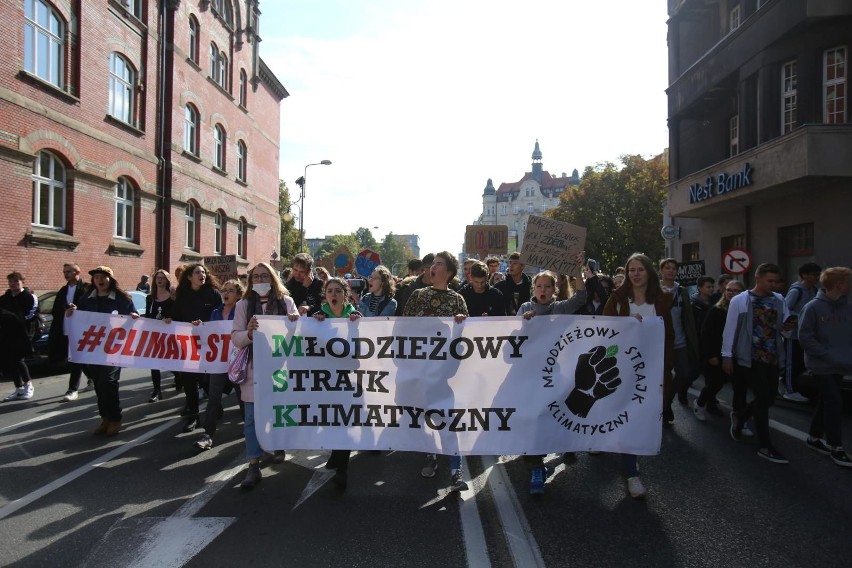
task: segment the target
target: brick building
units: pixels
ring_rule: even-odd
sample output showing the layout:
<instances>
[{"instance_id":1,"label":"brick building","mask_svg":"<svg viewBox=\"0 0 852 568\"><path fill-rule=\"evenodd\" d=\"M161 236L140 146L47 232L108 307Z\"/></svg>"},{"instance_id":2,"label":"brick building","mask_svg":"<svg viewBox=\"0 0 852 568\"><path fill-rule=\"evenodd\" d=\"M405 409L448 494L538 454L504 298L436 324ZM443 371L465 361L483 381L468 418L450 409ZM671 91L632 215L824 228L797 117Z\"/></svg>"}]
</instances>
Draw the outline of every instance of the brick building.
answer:
<instances>
[{"instance_id":1,"label":"brick building","mask_svg":"<svg viewBox=\"0 0 852 568\"><path fill-rule=\"evenodd\" d=\"M705 260L708 273L719 274L724 251L741 247L752 255L752 269L761 262L777 262L790 282L798 279L797 266L812 260L824 266L852 264L849 212L852 201L852 139L848 94L849 49L852 44L852 3L847 0L668 0L670 176L667 223L676 228L668 251L682 260Z\"/></svg>"},{"instance_id":2,"label":"brick building","mask_svg":"<svg viewBox=\"0 0 852 568\"><path fill-rule=\"evenodd\" d=\"M526 172L522 178L515 182L504 182L495 190L492 180L488 180L482 196L483 206L481 213L475 224L482 225L507 225L509 235L509 253L521 249L529 215L541 216L545 211L558 205L562 192L570 187L579 185L580 180L578 172L575 168L570 177L564 172L558 178L543 169L543 156L537 139L532 156L532 167L530 172Z\"/></svg>"},{"instance_id":3,"label":"brick building","mask_svg":"<svg viewBox=\"0 0 852 568\"><path fill-rule=\"evenodd\" d=\"M55 289L61 282L60 266L65 262L76 262L85 270L102 263L113 267L122 286L133 288L140 274L219 254L236 254L242 266L269 258L278 241L278 184L280 103L287 92L259 56L258 1L105 0L97 3L74 0L14 0L0 4L0 32L6 39L6 55L0 65L0 202L5 217L0 229L3 271L21 270L33 289Z\"/></svg>"}]
</instances>

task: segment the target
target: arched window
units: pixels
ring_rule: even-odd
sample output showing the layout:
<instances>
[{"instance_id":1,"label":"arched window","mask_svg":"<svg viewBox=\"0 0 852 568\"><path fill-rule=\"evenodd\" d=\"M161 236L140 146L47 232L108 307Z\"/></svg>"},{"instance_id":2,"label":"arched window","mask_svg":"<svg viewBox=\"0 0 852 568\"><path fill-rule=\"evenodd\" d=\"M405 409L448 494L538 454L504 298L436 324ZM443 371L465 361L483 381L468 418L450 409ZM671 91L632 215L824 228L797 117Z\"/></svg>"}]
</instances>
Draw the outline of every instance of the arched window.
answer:
<instances>
[{"instance_id":1,"label":"arched window","mask_svg":"<svg viewBox=\"0 0 852 568\"><path fill-rule=\"evenodd\" d=\"M238 155L237 178L239 181L246 182L247 178L247 148L245 144L242 140L239 140L237 144Z\"/></svg>"},{"instance_id":2,"label":"arched window","mask_svg":"<svg viewBox=\"0 0 852 568\"><path fill-rule=\"evenodd\" d=\"M233 11L230 0L213 0L212 4L215 13L217 13L225 22L229 27L233 28Z\"/></svg>"},{"instance_id":3,"label":"arched window","mask_svg":"<svg viewBox=\"0 0 852 568\"><path fill-rule=\"evenodd\" d=\"M239 105L244 108L247 108L247 75L244 69L240 69L239 78Z\"/></svg>"},{"instance_id":4,"label":"arched window","mask_svg":"<svg viewBox=\"0 0 852 568\"><path fill-rule=\"evenodd\" d=\"M198 210L194 202L191 201L187 203L185 210L185 248L192 250L197 250L198 212Z\"/></svg>"},{"instance_id":5,"label":"arched window","mask_svg":"<svg viewBox=\"0 0 852 568\"><path fill-rule=\"evenodd\" d=\"M225 169L225 152L226 134L224 129L221 124L217 124L214 128L213 149L213 165L217 168L224 171Z\"/></svg>"},{"instance_id":6,"label":"arched window","mask_svg":"<svg viewBox=\"0 0 852 568\"><path fill-rule=\"evenodd\" d=\"M198 156L199 146L198 140L199 132L199 112L193 105L187 104L185 108L184 148L186 152Z\"/></svg>"},{"instance_id":7,"label":"arched window","mask_svg":"<svg viewBox=\"0 0 852 568\"><path fill-rule=\"evenodd\" d=\"M224 242L225 244L224 236L225 216L221 211L217 211L214 217L214 252L217 254L224 254Z\"/></svg>"},{"instance_id":8,"label":"arched window","mask_svg":"<svg viewBox=\"0 0 852 568\"><path fill-rule=\"evenodd\" d=\"M228 60L227 56L223 50L219 55L218 71L219 71L217 82L223 89L228 90L229 85L228 76Z\"/></svg>"},{"instance_id":9,"label":"arched window","mask_svg":"<svg viewBox=\"0 0 852 568\"><path fill-rule=\"evenodd\" d=\"M33 224L58 229L66 229L66 181L65 168L58 158L46 151L41 151L34 162L33 173Z\"/></svg>"},{"instance_id":10,"label":"arched window","mask_svg":"<svg viewBox=\"0 0 852 568\"><path fill-rule=\"evenodd\" d=\"M237 255L241 258L246 258L246 222L244 218L240 218L237 224Z\"/></svg>"},{"instance_id":11,"label":"arched window","mask_svg":"<svg viewBox=\"0 0 852 568\"><path fill-rule=\"evenodd\" d=\"M198 22L194 15L190 15L189 20L189 57L194 63L198 64L200 55L199 51L200 39L200 27Z\"/></svg>"},{"instance_id":12,"label":"arched window","mask_svg":"<svg viewBox=\"0 0 852 568\"><path fill-rule=\"evenodd\" d=\"M114 236L122 239L133 240L135 236L134 227L135 223L134 206L134 191L132 186L128 180L122 177L118 181L115 187L115 227Z\"/></svg>"},{"instance_id":13,"label":"arched window","mask_svg":"<svg viewBox=\"0 0 852 568\"><path fill-rule=\"evenodd\" d=\"M56 11L51 8L44 0L24 0L24 70L58 87L62 88L64 84L64 71L65 49L64 39L65 27L63 22Z\"/></svg>"},{"instance_id":14,"label":"arched window","mask_svg":"<svg viewBox=\"0 0 852 568\"><path fill-rule=\"evenodd\" d=\"M136 73L125 58L120 54L113 52L110 56L109 97L109 114L114 117L128 124L133 124Z\"/></svg>"}]
</instances>

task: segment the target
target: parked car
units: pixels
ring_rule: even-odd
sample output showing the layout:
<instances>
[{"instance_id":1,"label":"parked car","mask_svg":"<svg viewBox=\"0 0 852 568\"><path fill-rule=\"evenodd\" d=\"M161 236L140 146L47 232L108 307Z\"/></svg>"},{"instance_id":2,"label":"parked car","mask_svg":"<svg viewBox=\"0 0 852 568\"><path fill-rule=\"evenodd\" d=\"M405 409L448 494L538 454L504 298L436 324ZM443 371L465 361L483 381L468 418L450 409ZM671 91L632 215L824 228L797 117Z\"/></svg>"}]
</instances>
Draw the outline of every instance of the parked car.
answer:
<instances>
[{"instance_id":1,"label":"parked car","mask_svg":"<svg viewBox=\"0 0 852 568\"><path fill-rule=\"evenodd\" d=\"M129 294L132 300L136 311L140 316L144 316L146 313L146 304L147 296L144 292L138 291L130 291Z\"/></svg>"}]
</instances>

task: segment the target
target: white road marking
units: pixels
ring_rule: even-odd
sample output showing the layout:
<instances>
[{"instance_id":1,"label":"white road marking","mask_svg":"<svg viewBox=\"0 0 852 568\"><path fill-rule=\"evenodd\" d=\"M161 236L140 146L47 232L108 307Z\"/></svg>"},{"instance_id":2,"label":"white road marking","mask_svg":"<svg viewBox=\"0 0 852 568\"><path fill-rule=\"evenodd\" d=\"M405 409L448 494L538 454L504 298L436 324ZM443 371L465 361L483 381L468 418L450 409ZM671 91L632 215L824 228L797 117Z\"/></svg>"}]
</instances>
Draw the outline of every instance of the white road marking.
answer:
<instances>
[{"instance_id":1,"label":"white road marking","mask_svg":"<svg viewBox=\"0 0 852 568\"><path fill-rule=\"evenodd\" d=\"M0 520L26 506L71 482L94 469L131 450L151 438L172 427L183 419L177 418L166 422L117 447L103 455L36 490L22 497L9 502L0 509Z\"/></svg>"},{"instance_id":2,"label":"white road marking","mask_svg":"<svg viewBox=\"0 0 852 568\"><path fill-rule=\"evenodd\" d=\"M483 485L483 474L475 479L471 479L468 483L468 488L459 491L460 500L459 509L467 562L467 566L473 568L490 568L491 564L488 553L484 531L476 502L476 488ZM462 471L468 471L466 458L462 458Z\"/></svg>"},{"instance_id":3,"label":"white road marking","mask_svg":"<svg viewBox=\"0 0 852 568\"><path fill-rule=\"evenodd\" d=\"M514 566L524 568L545 566L540 550L518 500L515 492L501 464L492 456L481 456L482 461L489 486L492 492L494 502L497 508L503 531L508 543Z\"/></svg>"},{"instance_id":4,"label":"white road marking","mask_svg":"<svg viewBox=\"0 0 852 568\"><path fill-rule=\"evenodd\" d=\"M18 423L13 424L0 428L0 435L12 430L31 424L35 423L55 417L64 413L64 411L61 410L57 411L52 411Z\"/></svg>"}]
</instances>

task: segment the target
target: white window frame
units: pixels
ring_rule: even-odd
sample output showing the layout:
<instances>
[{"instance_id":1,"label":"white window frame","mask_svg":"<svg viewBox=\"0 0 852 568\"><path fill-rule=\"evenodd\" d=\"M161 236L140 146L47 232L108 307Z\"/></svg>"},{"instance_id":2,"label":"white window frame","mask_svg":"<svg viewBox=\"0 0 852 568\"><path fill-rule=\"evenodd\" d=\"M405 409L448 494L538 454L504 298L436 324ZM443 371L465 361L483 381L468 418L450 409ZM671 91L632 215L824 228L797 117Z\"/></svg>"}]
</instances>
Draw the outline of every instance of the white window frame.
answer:
<instances>
[{"instance_id":1,"label":"white window frame","mask_svg":"<svg viewBox=\"0 0 852 568\"><path fill-rule=\"evenodd\" d=\"M194 63L198 64L199 58L200 34L200 26L196 18L192 15L189 16L189 57Z\"/></svg>"},{"instance_id":2,"label":"white window frame","mask_svg":"<svg viewBox=\"0 0 852 568\"><path fill-rule=\"evenodd\" d=\"M246 231L246 223L244 219L240 218L238 222L236 227L237 245L237 256L241 258L246 258L245 254L246 252L246 243L245 239Z\"/></svg>"},{"instance_id":3,"label":"white window frame","mask_svg":"<svg viewBox=\"0 0 852 568\"><path fill-rule=\"evenodd\" d=\"M64 87L65 35L65 25L58 12L43 0L24 0L24 70L60 88Z\"/></svg>"},{"instance_id":4,"label":"white window frame","mask_svg":"<svg viewBox=\"0 0 852 568\"><path fill-rule=\"evenodd\" d=\"M737 4L731 8L729 14L729 33L734 31L740 27L741 23L741 9L740 4Z\"/></svg>"},{"instance_id":5,"label":"white window frame","mask_svg":"<svg viewBox=\"0 0 852 568\"><path fill-rule=\"evenodd\" d=\"M223 237L224 233L223 229L224 225L224 217L220 211L217 211L214 216L214 252L217 254L223 254Z\"/></svg>"},{"instance_id":6,"label":"white window frame","mask_svg":"<svg viewBox=\"0 0 852 568\"><path fill-rule=\"evenodd\" d=\"M217 123L214 127L213 146L213 166L225 172L225 148L227 137L226 131L222 125Z\"/></svg>"},{"instance_id":7,"label":"white window frame","mask_svg":"<svg viewBox=\"0 0 852 568\"><path fill-rule=\"evenodd\" d=\"M141 21L142 19L142 0L124 0L124 4L128 12Z\"/></svg>"},{"instance_id":8,"label":"white window frame","mask_svg":"<svg viewBox=\"0 0 852 568\"><path fill-rule=\"evenodd\" d=\"M248 81L247 79L247 75L244 69L240 69L239 78L239 105L244 108L247 108L247 85Z\"/></svg>"},{"instance_id":9,"label":"white window frame","mask_svg":"<svg viewBox=\"0 0 852 568\"><path fill-rule=\"evenodd\" d=\"M115 214L114 237L130 241L133 241L135 237L135 218L134 195L134 188L127 178L120 177L115 187L114 200L115 198Z\"/></svg>"},{"instance_id":10,"label":"white window frame","mask_svg":"<svg viewBox=\"0 0 852 568\"><path fill-rule=\"evenodd\" d=\"M823 57L823 110L824 124L840 124L846 122L848 102L847 74L848 54L847 46L838 46L825 51ZM835 54L834 64L829 64L831 54ZM837 64L837 54L842 55L842 60ZM833 103L833 109L829 108L829 102Z\"/></svg>"},{"instance_id":11,"label":"white window frame","mask_svg":"<svg viewBox=\"0 0 852 568\"><path fill-rule=\"evenodd\" d=\"M224 51L219 53L218 70L218 77L214 79L217 81L217 82L223 89L228 90L228 59Z\"/></svg>"},{"instance_id":12,"label":"white window frame","mask_svg":"<svg viewBox=\"0 0 852 568\"><path fill-rule=\"evenodd\" d=\"M246 182L247 180L247 147L243 140L239 140L237 143L237 160L238 158L236 176L239 181Z\"/></svg>"},{"instance_id":13,"label":"white window frame","mask_svg":"<svg viewBox=\"0 0 852 568\"><path fill-rule=\"evenodd\" d=\"M67 195L66 173L64 165L56 156L49 152L42 151L35 157L32 176L33 184L33 211L32 224L38 226L61 230L66 229ZM41 207L45 198L47 202L47 210L44 219L41 215ZM42 163L46 158L47 172L43 172Z\"/></svg>"},{"instance_id":14,"label":"white window frame","mask_svg":"<svg viewBox=\"0 0 852 568\"><path fill-rule=\"evenodd\" d=\"M199 111L191 104L186 104L185 109L184 150L193 155L198 156L199 146L198 142L199 138Z\"/></svg>"},{"instance_id":15,"label":"white window frame","mask_svg":"<svg viewBox=\"0 0 852 568\"><path fill-rule=\"evenodd\" d=\"M136 72L125 57L113 51L110 55L109 74L108 112L111 116L128 124L134 124Z\"/></svg>"},{"instance_id":16,"label":"white window frame","mask_svg":"<svg viewBox=\"0 0 852 568\"><path fill-rule=\"evenodd\" d=\"M190 201L186 205L184 217L185 223L185 248L197 251L197 231L198 219L197 208L194 203Z\"/></svg>"},{"instance_id":17,"label":"white window frame","mask_svg":"<svg viewBox=\"0 0 852 568\"><path fill-rule=\"evenodd\" d=\"M783 64L782 69L782 127L781 131L783 135L792 131L797 126L797 60L792 60Z\"/></svg>"},{"instance_id":18,"label":"white window frame","mask_svg":"<svg viewBox=\"0 0 852 568\"><path fill-rule=\"evenodd\" d=\"M737 113L729 119L729 149L731 158L739 153L739 117Z\"/></svg>"}]
</instances>

